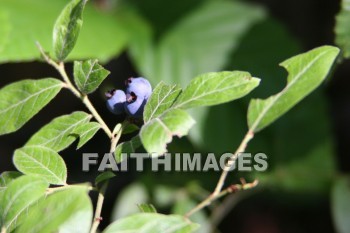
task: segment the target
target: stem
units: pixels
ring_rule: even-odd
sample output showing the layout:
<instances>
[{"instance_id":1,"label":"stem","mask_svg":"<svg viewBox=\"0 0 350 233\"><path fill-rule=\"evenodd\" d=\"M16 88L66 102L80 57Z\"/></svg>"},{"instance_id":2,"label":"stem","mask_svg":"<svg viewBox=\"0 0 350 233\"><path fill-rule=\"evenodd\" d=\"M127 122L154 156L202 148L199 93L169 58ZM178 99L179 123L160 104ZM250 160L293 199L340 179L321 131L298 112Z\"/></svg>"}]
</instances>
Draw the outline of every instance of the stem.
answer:
<instances>
[{"instance_id":1,"label":"stem","mask_svg":"<svg viewBox=\"0 0 350 233\"><path fill-rule=\"evenodd\" d=\"M4 227L1 228L1 233L6 233L6 228Z\"/></svg>"},{"instance_id":2,"label":"stem","mask_svg":"<svg viewBox=\"0 0 350 233\"><path fill-rule=\"evenodd\" d=\"M230 158L227 162L224 169L223 170L215 189L213 193L186 214L185 217L189 217L190 216L196 212L211 204L211 202L229 193L233 192L232 187L236 188L237 189L233 191L236 191L243 190L255 187L258 183L257 179L253 183L249 183L240 185L234 185L222 191L221 191L229 171L232 166L239 156L240 154L244 152L250 140L253 138L254 134L252 130L248 130L248 131L236 151Z\"/></svg>"},{"instance_id":3,"label":"stem","mask_svg":"<svg viewBox=\"0 0 350 233\"><path fill-rule=\"evenodd\" d=\"M102 219L101 215L102 209L103 204L105 196L105 192L107 188L108 184L108 181L106 181L102 186L99 192L94 218L90 232L91 233L95 233L97 230L100 223ZM122 134L122 129L121 124L119 124L114 128L118 128L115 131L112 136L111 142L110 153L114 153L116 146ZM114 134L115 132L115 136Z\"/></svg>"},{"instance_id":4,"label":"stem","mask_svg":"<svg viewBox=\"0 0 350 233\"><path fill-rule=\"evenodd\" d=\"M75 96L81 99L84 104L88 109L101 126L101 127L105 132L109 138L113 138L111 137L113 136L111 131L106 124L97 111L88 98L88 96L84 94L79 92L74 86L70 80L66 72L64 65L64 63L62 62L57 63L50 58L44 51L40 44L37 42L36 44L41 54L46 62L57 70L63 79L66 85L65 87L69 89Z\"/></svg>"}]
</instances>

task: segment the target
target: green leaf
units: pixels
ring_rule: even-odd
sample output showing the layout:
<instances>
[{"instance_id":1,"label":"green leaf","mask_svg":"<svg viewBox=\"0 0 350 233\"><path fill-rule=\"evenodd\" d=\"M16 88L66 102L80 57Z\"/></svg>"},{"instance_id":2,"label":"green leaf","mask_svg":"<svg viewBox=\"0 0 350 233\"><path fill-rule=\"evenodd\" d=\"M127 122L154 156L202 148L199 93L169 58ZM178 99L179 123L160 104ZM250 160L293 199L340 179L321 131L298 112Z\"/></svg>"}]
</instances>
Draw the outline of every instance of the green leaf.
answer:
<instances>
[{"instance_id":1,"label":"green leaf","mask_svg":"<svg viewBox=\"0 0 350 233\"><path fill-rule=\"evenodd\" d=\"M349 29L350 21L350 1L348 0L342 0L341 3L341 9L337 16L336 17L336 22L335 31L336 35L335 39L336 43L342 50L343 54L345 58L349 58L350 56L350 27Z\"/></svg>"},{"instance_id":2,"label":"green leaf","mask_svg":"<svg viewBox=\"0 0 350 233\"><path fill-rule=\"evenodd\" d=\"M7 44L8 44L9 40L9 36L11 29L9 23L9 19L8 15L4 12L0 11L0 25L2 25L0 29L0 54L1 54Z\"/></svg>"},{"instance_id":3,"label":"green leaf","mask_svg":"<svg viewBox=\"0 0 350 233\"><path fill-rule=\"evenodd\" d=\"M37 146L46 147L55 151L58 152L66 148L75 141L76 137L72 136L73 133L76 133L78 127L87 124L90 119L91 119L91 115L84 112L78 111L71 114L58 117L53 120L49 123L43 127L36 133L32 136L25 146Z\"/></svg>"},{"instance_id":4,"label":"green leaf","mask_svg":"<svg viewBox=\"0 0 350 233\"><path fill-rule=\"evenodd\" d=\"M127 154L128 155L131 153L135 152L137 148L139 148L142 144L139 136L135 136L129 141L124 142L117 145L115 152L114 151L116 162L118 163L122 162L125 157L123 157L123 154Z\"/></svg>"},{"instance_id":5,"label":"green leaf","mask_svg":"<svg viewBox=\"0 0 350 233\"><path fill-rule=\"evenodd\" d=\"M116 176L112 171L107 171L105 172L104 172L98 175L95 180L95 185L97 186L106 181Z\"/></svg>"},{"instance_id":6,"label":"green leaf","mask_svg":"<svg viewBox=\"0 0 350 233\"><path fill-rule=\"evenodd\" d=\"M256 78L251 77L250 73L237 71L230 72L224 71L226 72L212 73L207 73L194 78L186 88L180 95L174 104L174 107L181 108L190 108L202 106L210 106L220 104L234 100L242 97L246 95L259 85L260 80Z\"/></svg>"},{"instance_id":7,"label":"green leaf","mask_svg":"<svg viewBox=\"0 0 350 233\"><path fill-rule=\"evenodd\" d=\"M194 231L199 225L192 223L186 219L182 216L176 215L165 215L153 213L140 213L118 220L110 225L103 233L113 233L132 232L155 233L161 233L165 232L170 233L189 233Z\"/></svg>"},{"instance_id":8,"label":"green leaf","mask_svg":"<svg viewBox=\"0 0 350 233\"><path fill-rule=\"evenodd\" d=\"M134 183L122 190L122 191L119 195L115 204L113 208L112 215L112 221L123 218L131 214L134 214L139 212L139 210L137 206L138 204L147 202L149 198L149 196L146 189L144 185L139 183Z\"/></svg>"},{"instance_id":9,"label":"green leaf","mask_svg":"<svg viewBox=\"0 0 350 233\"><path fill-rule=\"evenodd\" d=\"M62 88L62 82L56 79L50 78L35 80L24 80L10 84L0 89L0 135L11 133L19 129L54 98Z\"/></svg>"},{"instance_id":10,"label":"green leaf","mask_svg":"<svg viewBox=\"0 0 350 233\"><path fill-rule=\"evenodd\" d=\"M350 185L349 178L347 177L340 177L335 183L332 191L332 195L331 199L332 203L332 208L333 220L338 233L346 233L350 231L350 224L349 220L350 214L350 202L349 198L350 194Z\"/></svg>"},{"instance_id":11,"label":"green leaf","mask_svg":"<svg viewBox=\"0 0 350 233\"><path fill-rule=\"evenodd\" d=\"M139 130L140 129L137 125L130 123L127 124L123 127L122 134L128 134L133 133Z\"/></svg>"},{"instance_id":12,"label":"green leaf","mask_svg":"<svg viewBox=\"0 0 350 233\"><path fill-rule=\"evenodd\" d=\"M4 30L9 27L9 32L4 34L0 33L0 40L6 40L7 42L0 54L0 63L11 62L39 60L41 58L34 41L39 41L42 46L51 54L53 53L52 46L52 33L54 24L56 19L68 1L64 0L46 1L48 0L1 0L1 4L0 15L5 14L9 18L1 26L0 30ZM100 9L94 4L88 3L84 10L84 27L82 27L81 32L75 47L66 60L80 60L92 58L97 58L104 63L124 50L127 40L127 35L122 25L123 16L119 15L116 16Z\"/></svg>"},{"instance_id":13,"label":"green leaf","mask_svg":"<svg viewBox=\"0 0 350 233\"><path fill-rule=\"evenodd\" d=\"M9 184L0 201L0 214L2 222L2 226L9 231L15 227L18 216L19 216L26 211L28 207L36 201L45 194L46 190L50 185L41 177L30 176L24 175L15 180Z\"/></svg>"},{"instance_id":14,"label":"green leaf","mask_svg":"<svg viewBox=\"0 0 350 233\"><path fill-rule=\"evenodd\" d=\"M317 48L308 52L291 58L281 63L281 66L285 67L289 73L287 86L279 93L264 100L260 99L253 99L250 103L248 113L248 124L251 131L256 132L261 130L276 120L300 101L317 87L318 87L328 74L339 52L338 48L330 46L322 46L324 47Z\"/></svg>"},{"instance_id":15,"label":"green leaf","mask_svg":"<svg viewBox=\"0 0 350 233\"><path fill-rule=\"evenodd\" d=\"M144 122L146 123L162 114L164 112L169 109L176 99L180 93L182 89L177 85L167 85L162 82L160 82L155 88L145 107L143 115Z\"/></svg>"},{"instance_id":16,"label":"green leaf","mask_svg":"<svg viewBox=\"0 0 350 233\"><path fill-rule=\"evenodd\" d=\"M53 49L56 57L59 61L63 61L73 49L75 45L79 35L83 22L83 11L87 0L71 0L71 2L67 4L60 14L55 23L53 31Z\"/></svg>"},{"instance_id":17,"label":"green leaf","mask_svg":"<svg viewBox=\"0 0 350 233\"><path fill-rule=\"evenodd\" d=\"M20 172L14 171L6 171L2 173L1 172L0 179L0 191L1 189L1 188L6 187L14 180L22 175Z\"/></svg>"},{"instance_id":18,"label":"green leaf","mask_svg":"<svg viewBox=\"0 0 350 233\"><path fill-rule=\"evenodd\" d=\"M45 147L39 146L26 146L16 150L13 158L14 164L18 170L25 174L29 174L38 175L46 180L51 184L62 185L66 185L67 173L67 169L63 159L53 150Z\"/></svg>"},{"instance_id":19,"label":"green leaf","mask_svg":"<svg viewBox=\"0 0 350 233\"><path fill-rule=\"evenodd\" d=\"M130 43L130 49L131 57L142 75L149 78L154 83L158 83L163 80L168 83L186 85L194 77L205 72L219 71L226 64L228 56L238 45L241 38L249 29L252 25L263 18L265 14L261 8L236 1L207 1L181 20L171 29L159 39L155 39L152 28L136 15L130 20L130 24L128 28L131 32ZM155 45L153 41L159 41Z\"/></svg>"},{"instance_id":20,"label":"green leaf","mask_svg":"<svg viewBox=\"0 0 350 233\"><path fill-rule=\"evenodd\" d=\"M86 233L90 230L93 211L92 205L89 197L86 192L86 188L72 188L74 187L54 193L33 207L27 217L19 227L17 232L36 233L56 232L60 232L81 233Z\"/></svg>"},{"instance_id":21,"label":"green leaf","mask_svg":"<svg viewBox=\"0 0 350 233\"><path fill-rule=\"evenodd\" d=\"M147 204L143 203L142 204L138 204L138 207L141 212L146 213L157 213L157 211L155 207L151 204Z\"/></svg>"},{"instance_id":22,"label":"green leaf","mask_svg":"<svg viewBox=\"0 0 350 233\"><path fill-rule=\"evenodd\" d=\"M99 123L95 122L88 122L80 125L73 130L72 134L77 134L79 137L79 142L77 146L77 149L81 148L84 145L94 136L101 127Z\"/></svg>"},{"instance_id":23,"label":"green leaf","mask_svg":"<svg viewBox=\"0 0 350 233\"><path fill-rule=\"evenodd\" d=\"M80 91L86 94L88 94L94 92L99 86L103 81L110 73L109 71L105 69L99 64L97 59L93 59L95 60L79 61L75 61L74 64L74 79L77 86Z\"/></svg>"},{"instance_id":24,"label":"green leaf","mask_svg":"<svg viewBox=\"0 0 350 233\"><path fill-rule=\"evenodd\" d=\"M141 128L140 135L142 143L148 153L155 153L160 156L166 152L166 145L172 141L173 136L181 137L188 134L189 129L193 126L195 122L188 113L183 110L179 109L170 109L159 117L153 119L146 124Z\"/></svg>"}]
</instances>

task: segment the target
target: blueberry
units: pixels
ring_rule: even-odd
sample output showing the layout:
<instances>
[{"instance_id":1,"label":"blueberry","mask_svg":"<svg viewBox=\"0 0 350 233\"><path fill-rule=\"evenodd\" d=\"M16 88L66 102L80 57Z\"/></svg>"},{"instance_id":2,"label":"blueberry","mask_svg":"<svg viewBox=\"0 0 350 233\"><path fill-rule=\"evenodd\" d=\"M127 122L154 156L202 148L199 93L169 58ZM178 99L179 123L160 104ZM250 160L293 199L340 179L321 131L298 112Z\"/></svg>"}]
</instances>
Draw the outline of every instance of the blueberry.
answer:
<instances>
[{"instance_id":1,"label":"blueberry","mask_svg":"<svg viewBox=\"0 0 350 233\"><path fill-rule=\"evenodd\" d=\"M138 98L141 98L147 100L150 96L152 92L152 88L151 85L148 80L142 77L135 78L131 77L132 78L127 79L125 83L126 83L126 94L130 94L134 93Z\"/></svg>"},{"instance_id":2,"label":"blueberry","mask_svg":"<svg viewBox=\"0 0 350 233\"><path fill-rule=\"evenodd\" d=\"M123 90L112 90L106 93L105 94L108 99L106 105L107 103L107 107L112 113L116 114L120 114L124 113L124 104L126 101L126 96Z\"/></svg>"},{"instance_id":3,"label":"blueberry","mask_svg":"<svg viewBox=\"0 0 350 233\"><path fill-rule=\"evenodd\" d=\"M126 113L130 116L137 118L142 118L144 107L147 101L147 99L142 98L135 95L133 91L132 94L126 94L126 98L127 100L124 105Z\"/></svg>"}]
</instances>

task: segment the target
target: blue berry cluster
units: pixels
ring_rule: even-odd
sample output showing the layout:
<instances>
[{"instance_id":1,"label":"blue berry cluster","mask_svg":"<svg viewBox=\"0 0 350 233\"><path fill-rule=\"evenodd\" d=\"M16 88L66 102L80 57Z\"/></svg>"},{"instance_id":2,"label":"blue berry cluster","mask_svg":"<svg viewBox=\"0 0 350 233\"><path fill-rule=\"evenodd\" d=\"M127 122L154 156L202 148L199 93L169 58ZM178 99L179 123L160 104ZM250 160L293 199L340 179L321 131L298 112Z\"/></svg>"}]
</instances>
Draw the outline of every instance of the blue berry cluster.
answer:
<instances>
[{"instance_id":1,"label":"blue berry cluster","mask_svg":"<svg viewBox=\"0 0 350 233\"><path fill-rule=\"evenodd\" d=\"M143 114L144 107L146 103L152 92L152 87L148 80L142 77L135 78L131 77L125 81L126 88L125 92L121 90L112 90L106 93L106 97L108 98L107 103L107 107L112 113L117 114L121 114L125 112L129 116L137 118L141 118Z\"/></svg>"}]
</instances>

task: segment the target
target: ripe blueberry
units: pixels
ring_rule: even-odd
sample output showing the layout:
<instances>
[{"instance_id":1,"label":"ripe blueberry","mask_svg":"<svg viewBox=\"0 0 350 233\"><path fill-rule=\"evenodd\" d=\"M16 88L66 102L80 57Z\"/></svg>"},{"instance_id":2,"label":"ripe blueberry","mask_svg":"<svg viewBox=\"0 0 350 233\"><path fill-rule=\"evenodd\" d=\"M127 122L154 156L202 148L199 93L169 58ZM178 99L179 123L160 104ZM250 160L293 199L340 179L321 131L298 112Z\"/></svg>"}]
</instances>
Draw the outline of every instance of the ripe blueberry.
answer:
<instances>
[{"instance_id":1,"label":"ripe blueberry","mask_svg":"<svg viewBox=\"0 0 350 233\"><path fill-rule=\"evenodd\" d=\"M138 97L132 92L132 94L126 94L126 98L127 100L124 105L126 113L130 116L138 118L141 118L143 114L145 103L146 105L147 99L142 98Z\"/></svg>"},{"instance_id":2,"label":"ripe blueberry","mask_svg":"<svg viewBox=\"0 0 350 233\"><path fill-rule=\"evenodd\" d=\"M105 94L108 99L106 103L107 107L112 113L116 114L120 114L124 113L124 104L126 101L126 96L123 90L112 90L106 93Z\"/></svg>"},{"instance_id":3,"label":"ripe blueberry","mask_svg":"<svg viewBox=\"0 0 350 233\"><path fill-rule=\"evenodd\" d=\"M148 99L152 92L152 88L151 85L148 80L142 77L134 78L130 77L132 78L127 79L125 83L126 83L126 94L130 94L135 93L133 94L137 96L137 98L141 98L147 100L149 100Z\"/></svg>"}]
</instances>

